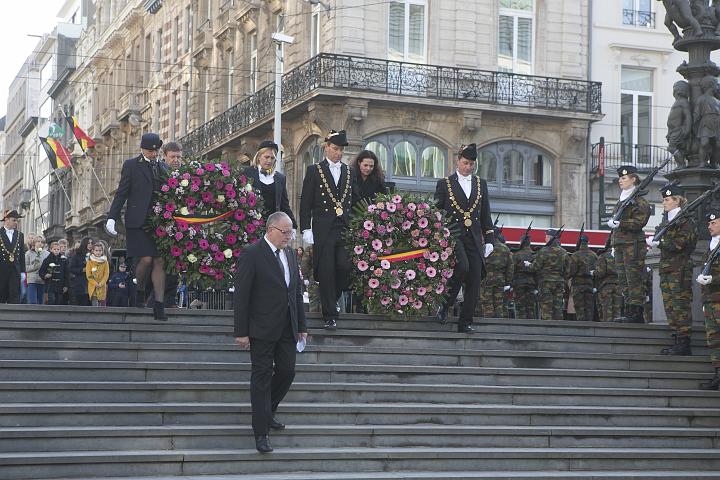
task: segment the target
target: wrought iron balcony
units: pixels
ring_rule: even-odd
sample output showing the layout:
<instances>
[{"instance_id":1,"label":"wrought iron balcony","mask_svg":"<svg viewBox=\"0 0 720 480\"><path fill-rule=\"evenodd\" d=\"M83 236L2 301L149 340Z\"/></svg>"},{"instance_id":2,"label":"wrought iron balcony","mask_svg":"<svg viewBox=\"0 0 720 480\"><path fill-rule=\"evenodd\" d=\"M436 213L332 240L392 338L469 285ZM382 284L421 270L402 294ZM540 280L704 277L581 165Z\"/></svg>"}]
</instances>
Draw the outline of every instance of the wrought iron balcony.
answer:
<instances>
[{"instance_id":1,"label":"wrought iron balcony","mask_svg":"<svg viewBox=\"0 0 720 480\"><path fill-rule=\"evenodd\" d=\"M409 63L386 60L321 53L283 76L282 105L288 106L320 89L375 93L406 97L457 101L460 105L470 103L507 106L591 114L601 114L601 83L595 82L442 66ZM185 151L190 155L202 154L218 146L223 140L274 114L274 84L271 83L195 130L181 140Z\"/></svg>"},{"instance_id":2,"label":"wrought iron balcony","mask_svg":"<svg viewBox=\"0 0 720 480\"><path fill-rule=\"evenodd\" d=\"M623 165L633 165L637 167L640 172L645 173L662 164L670 155L666 147L653 145L647 145L624 143L611 143L606 142L604 145L604 163L607 176L610 171L610 174L615 175L615 170ZM592 145L591 174L597 174L600 160L600 143ZM672 171L676 166L672 160L670 163L660 170L659 174L664 174Z\"/></svg>"},{"instance_id":3,"label":"wrought iron balcony","mask_svg":"<svg viewBox=\"0 0 720 480\"><path fill-rule=\"evenodd\" d=\"M623 9L623 24L633 26L651 28L655 28L655 12L647 11L642 11Z\"/></svg>"}]
</instances>

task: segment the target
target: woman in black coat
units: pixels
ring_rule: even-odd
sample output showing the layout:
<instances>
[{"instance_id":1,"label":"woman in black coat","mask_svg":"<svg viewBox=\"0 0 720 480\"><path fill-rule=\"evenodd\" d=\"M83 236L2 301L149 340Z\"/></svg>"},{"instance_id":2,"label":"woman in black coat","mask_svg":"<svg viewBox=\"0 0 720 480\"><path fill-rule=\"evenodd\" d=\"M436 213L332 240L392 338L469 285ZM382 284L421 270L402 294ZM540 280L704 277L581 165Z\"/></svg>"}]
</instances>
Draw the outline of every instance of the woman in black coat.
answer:
<instances>
[{"instance_id":1,"label":"woman in black coat","mask_svg":"<svg viewBox=\"0 0 720 480\"><path fill-rule=\"evenodd\" d=\"M363 150L356 157L353 168L356 170L356 183L355 188L358 193L358 200L367 199L370 203L374 202L375 196L380 193L384 194L388 193L387 187L384 180L384 173L377 157L372 151L367 150Z\"/></svg>"},{"instance_id":2,"label":"woman in black coat","mask_svg":"<svg viewBox=\"0 0 720 480\"><path fill-rule=\"evenodd\" d=\"M276 155L279 149L277 144L269 140L260 143L258 150L253 160L252 165L245 168L243 173L252 181L253 189L261 195L263 199L265 220L271 214L281 210L289 216L294 230L297 228L296 220L290 207L286 184L286 178L284 174L275 170Z\"/></svg>"},{"instance_id":3,"label":"woman in black coat","mask_svg":"<svg viewBox=\"0 0 720 480\"><path fill-rule=\"evenodd\" d=\"M85 269L87 257L93 245L91 237L86 237L81 240L79 247L72 252L68 262L70 279L69 283L70 301L71 305L88 306L90 305L87 288L87 281Z\"/></svg>"}]
</instances>

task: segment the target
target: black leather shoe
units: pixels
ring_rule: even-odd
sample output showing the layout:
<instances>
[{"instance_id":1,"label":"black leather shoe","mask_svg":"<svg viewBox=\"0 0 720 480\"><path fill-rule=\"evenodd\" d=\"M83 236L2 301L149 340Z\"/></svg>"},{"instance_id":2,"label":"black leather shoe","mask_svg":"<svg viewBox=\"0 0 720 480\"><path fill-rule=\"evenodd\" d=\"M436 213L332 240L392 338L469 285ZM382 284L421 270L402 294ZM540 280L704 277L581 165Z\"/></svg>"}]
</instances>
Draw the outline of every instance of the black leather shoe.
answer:
<instances>
[{"instance_id":1,"label":"black leather shoe","mask_svg":"<svg viewBox=\"0 0 720 480\"><path fill-rule=\"evenodd\" d=\"M256 449L261 453L269 453L273 451L273 449L270 444L268 435L260 435L255 437Z\"/></svg>"},{"instance_id":2,"label":"black leather shoe","mask_svg":"<svg viewBox=\"0 0 720 480\"><path fill-rule=\"evenodd\" d=\"M285 429L285 425L277 420L274 415L271 418L270 425L269 423L270 428L276 430L280 430Z\"/></svg>"},{"instance_id":3,"label":"black leather shoe","mask_svg":"<svg viewBox=\"0 0 720 480\"><path fill-rule=\"evenodd\" d=\"M669 355L688 356L692 355L691 344L689 337L678 337L675 346L663 348L660 353L663 355Z\"/></svg>"},{"instance_id":4,"label":"black leather shoe","mask_svg":"<svg viewBox=\"0 0 720 480\"><path fill-rule=\"evenodd\" d=\"M436 315L436 319L441 325L445 325L447 323L448 313L448 306L444 305L443 305L438 308Z\"/></svg>"},{"instance_id":5,"label":"black leather shoe","mask_svg":"<svg viewBox=\"0 0 720 480\"><path fill-rule=\"evenodd\" d=\"M155 302L153 305L153 309L154 319L156 320L163 321L167 321L168 319L167 315L165 314L163 302Z\"/></svg>"},{"instance_id":6,"label":"black leather shoe","mask_svg":"<svg viewBox=\"0 0 720 480\"><path fill-rule=\"evenodd\" d=\"M334 330L337 328L337 324L335 319L334 318L330 318L325 320L324 324L324 328L327 330Z\"/></svg>"},{"instance_id":7,"label":"black leather shoe","mask_svg":"<svg viewBox=\"0 0 720 480\"><path fill-rule=\"evenodd\" d=\"M458 333L465 333L470 334L475 332L475 330L469 325L459 325L458 328Z\"/></svg>"},{"instance_id":8,"label":"black leather shoe","mask_svg":"<svg viewBox=\"0 0 720 480\"><path fill-rule=\"evenodd\" d=\"M720 374L716 373L715 377L708 382L704 382L699 385L699 389L702 390L719 390L720 388Z\"/></svg>"}]
</instances>

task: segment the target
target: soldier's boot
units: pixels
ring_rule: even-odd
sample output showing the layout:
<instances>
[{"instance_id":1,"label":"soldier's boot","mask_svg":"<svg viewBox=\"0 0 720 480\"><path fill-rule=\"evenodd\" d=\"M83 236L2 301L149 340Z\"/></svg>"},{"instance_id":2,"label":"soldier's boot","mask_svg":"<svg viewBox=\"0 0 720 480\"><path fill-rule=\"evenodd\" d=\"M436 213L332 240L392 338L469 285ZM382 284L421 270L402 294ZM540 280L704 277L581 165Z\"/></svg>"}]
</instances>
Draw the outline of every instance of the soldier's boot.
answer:
<instances>
[{"instance_id":1,"label":"soldier's boot","mask_svg":"<svg viewBox=\"0 0 720 480\"><path fill-rule=\"evenodd\" d=\"M720 369L716 368L715 376L708 382L704 382L699 385L699 390L718 390L720 387Z\"/></svg>"},{"instance_id":2,"label":"soldier's boot","mask_svg":"<svg viewBox=\"0 0 720 480\"><path fill-rule=\"evenodd\" d=\"M449 307L446 303L443 303L438 309L436 315L436 319L441 325L445 325L447 322L448 313Z\"/></svg>"},{"instance_id":3,"label":"soldier's boot","mask_svg":"<svg viewBox=\"0 0 720 480\"><path fill-rule=\"evenodd\" d=\"M625 316L614 319L613 318L613 322L624 323L644 323L644 310L643 306L635 305L626 305L625 310Z\"/></svg>"},{"instance_id":4,"label":"soldier's boot","mask_svg":"<svg viewBox=\"0 0 720 480\"><path fill-rule=\"evenodd\" d=\"M662 355L673 355L688 356L692 355L691 346L691 340L689 336L680 336L676 338L676 342L674 346L664 348L660 351Z\"/></svg>"}]
</instances>

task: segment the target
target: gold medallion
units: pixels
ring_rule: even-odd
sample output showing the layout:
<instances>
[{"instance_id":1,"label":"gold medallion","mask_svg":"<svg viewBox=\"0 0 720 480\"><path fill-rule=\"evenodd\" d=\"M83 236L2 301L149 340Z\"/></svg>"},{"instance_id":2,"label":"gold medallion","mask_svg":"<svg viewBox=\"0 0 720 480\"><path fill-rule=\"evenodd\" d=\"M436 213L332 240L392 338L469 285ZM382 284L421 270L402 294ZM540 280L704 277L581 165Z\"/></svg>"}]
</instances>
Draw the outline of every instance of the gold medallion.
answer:
<instances>
[{"instance_id":1,"label":"gold medallion","mask_svg":"<svg viewBox=\"0 0 720 480\"><path fill-rule=\"evenodd\" d=\"M335 212L338 217L342 216L344 212L342 208L339 206L338 205L335 209Z\"/></svg>"},{"instance_id":2,"label":"gold medallion","mask_svg":"<svg viewBox=\"0 0 720 480\"><path fill-rule=\"evenodd\" d=\"M464 219L464 224L466 227L470 227L472 225L472 221L469 217Z\"/></svg>"},{"instance_id":3,"label":"gold medallion","mask_svg":"<svg viewBox=\"0 0 720 480\"><path fill-rule=\"evenodd\" d=\"M15 259L14 255L12 254L10 254L8 258L11 263L13 263Z\"/></svg>"}]
</instances>

